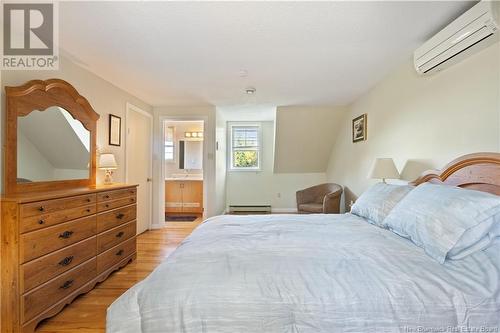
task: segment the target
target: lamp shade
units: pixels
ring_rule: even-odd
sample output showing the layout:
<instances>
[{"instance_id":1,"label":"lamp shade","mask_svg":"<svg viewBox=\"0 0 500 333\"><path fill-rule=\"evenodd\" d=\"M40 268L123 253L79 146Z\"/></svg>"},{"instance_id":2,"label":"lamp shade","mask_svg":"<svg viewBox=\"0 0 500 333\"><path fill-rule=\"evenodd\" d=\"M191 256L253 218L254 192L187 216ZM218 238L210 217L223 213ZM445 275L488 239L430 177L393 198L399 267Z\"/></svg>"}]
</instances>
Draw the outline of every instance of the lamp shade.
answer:
<instances>
[{"instance_id":1,"label":"lamp shade","mask_svg":"<svg viewBox=\"0 0 500 333\"><path fill-rule=\"evenodd\" d=\"M381 179L397 179L401 177L396 167L392 158L377 158L374 163L372 167L371 171L368 178Z\"/></svg>"},{"instance_id":2,"label":"lamp shade","mask_svg":"<svg viewBox=\"0 0 500 333\"><path fill-rule=\"evenodd\" d=\"M105 153L107 154L102 154L100 155L99 164L99 168L102 169L115 169L117 168L117 164L114 155L110 153Z\"/></svg>"}]
</instances>

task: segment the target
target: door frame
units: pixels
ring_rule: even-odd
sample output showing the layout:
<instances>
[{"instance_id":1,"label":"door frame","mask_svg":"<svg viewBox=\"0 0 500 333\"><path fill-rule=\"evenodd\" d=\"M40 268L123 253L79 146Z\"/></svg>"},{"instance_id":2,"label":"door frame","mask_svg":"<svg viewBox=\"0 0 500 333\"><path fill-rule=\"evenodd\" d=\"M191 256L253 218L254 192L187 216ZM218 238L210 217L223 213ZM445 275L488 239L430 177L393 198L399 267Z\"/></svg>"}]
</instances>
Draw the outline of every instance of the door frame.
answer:
<instances>
[{"instance_id":1,"label":"door frame","mask_svg":"<svg viewBox=\"0 0 500 333\"><path fill-rule=\"evenodd\" d=\"M202 219L206 219L207 209L207 198L208 194L207 183L208 172L207 167L209 162L208 157L208 141L206 136L209 117L207 116L197 115L175 116L164 115L159 117L161 143L165 135L164 123L168 121L203 121L203 208ZM161 158L160 169L160 180L161 180L159 188L159 197L158 204L159 202L158 216L165 216L165 168L166 162L164 158ZM160 144L160 156L164 156L164 145Z\"/></svg>"},{"instance_id":2,"label":"door frame","mask_svg":"<svg viewBox=\"0 0 500 333\"><path fill-rule=\"evenodd\" d=\"M131 103L127 102L126 104L125 125L125 182L128 183L129 181L129 170L128 165L129 161L128 159L130 155L128 151L129 143L129 130L128 126L129 114L131 112L136 112L149 118L150 126L149 153L150 166L148 172L149 170L149 177L151 180L149 183L149 213L148 230L152 230L153 210L153 183L152 179L153 175L153 134L154 130L153 125L153 115L146 111L138 107Z\"/></svg>"}]
</instances>

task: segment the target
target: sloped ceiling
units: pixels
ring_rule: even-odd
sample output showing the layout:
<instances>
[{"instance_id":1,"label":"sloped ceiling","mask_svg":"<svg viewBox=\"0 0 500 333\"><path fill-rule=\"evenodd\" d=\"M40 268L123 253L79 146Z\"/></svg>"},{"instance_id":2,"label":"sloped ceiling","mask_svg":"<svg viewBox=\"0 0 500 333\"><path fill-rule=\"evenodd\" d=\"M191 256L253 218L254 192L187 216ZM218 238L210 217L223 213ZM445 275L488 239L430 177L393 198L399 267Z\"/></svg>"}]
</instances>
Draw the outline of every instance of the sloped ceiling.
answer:
<instances>
[{"instance_id":1,"label":"sloped ceiling","mask_svg":"<svg viewBox=\"0 0 500 333\"><path fill-rule=\"evenodd\" d=\"M355 100L401 63L410 59L415 48L473 5L473 1L192 1L62 1L59 4L59 32L60 46L72 60L152 105L201 105L230 106L246 104L249 100L243 89L253 85L258 91L250 101L253 105L345 105Z\"/></svg>"},{"instance_id":2,"label":"sloped ceiling","mask_svg":"<svg viewBox=\"0 0 500 333\"><path fill-rule=\"evenodd\" d=\"M274 173L310 173L325 172L327 168L332 148L335 141L342 118L346 115L347 107L300 107L277 107L276 118L274 169Z\"/></svg>"},{"instance_id":3,"label":"sloped ceiling","mask_svg":"<svg viewBox=\"0 0 500 333\"><path fill-rule=\"evenodd\" d=\"M90 159L90 154L82 143L75 132L58 107L52 107L43 112L33 111L27 116L18 118L18 131L22 132L26 138L30 141L55 169L64 169L87 170Z\"/></svg>"}]
</instances>

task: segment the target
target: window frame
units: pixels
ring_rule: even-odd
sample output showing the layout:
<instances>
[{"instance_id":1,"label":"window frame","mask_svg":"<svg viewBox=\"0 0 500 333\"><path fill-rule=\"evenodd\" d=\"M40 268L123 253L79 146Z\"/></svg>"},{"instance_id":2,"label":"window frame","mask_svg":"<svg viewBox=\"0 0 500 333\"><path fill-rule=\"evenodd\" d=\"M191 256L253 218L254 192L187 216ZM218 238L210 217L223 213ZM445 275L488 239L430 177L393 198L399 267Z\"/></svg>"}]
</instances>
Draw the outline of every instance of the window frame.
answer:
<instances>
[{"instance_id":1,"label":"window frame","mask_svg":"<svg viewBox=\"0 0 500 333\"><path fill-rule=\"evenodd\" d=\"M235 172L257 172L262 171L263 148L262 141L262 126L260 123L250 122L232 122L228 124L228 139L229 137L228 152L229 157L228 160L228 171ZM257 154L257 159L258 167L234 167L233 162L234 162L233 157L234 150L233 143L233 129L238 127L257 127L257 136L258 144L256 148Z\"/></svg>"},{"instance_id":2,"label":"window frame","mask_svg":"<svg viewBox=\"0 0 500 333\"><path fill-rule=\"evenodd\" d=\"M165 126L165 135L163 147L164 150L163 153L164 162L172 164L176 163L177 159L176 158L176 150L177 152L176 145L176 127L174 126ZM172 159L167 159L165 155L166 155L166 151L167 143L166 145L167 140L166 139L168 128L172 128Z\"/></svg>"}]
</instances>

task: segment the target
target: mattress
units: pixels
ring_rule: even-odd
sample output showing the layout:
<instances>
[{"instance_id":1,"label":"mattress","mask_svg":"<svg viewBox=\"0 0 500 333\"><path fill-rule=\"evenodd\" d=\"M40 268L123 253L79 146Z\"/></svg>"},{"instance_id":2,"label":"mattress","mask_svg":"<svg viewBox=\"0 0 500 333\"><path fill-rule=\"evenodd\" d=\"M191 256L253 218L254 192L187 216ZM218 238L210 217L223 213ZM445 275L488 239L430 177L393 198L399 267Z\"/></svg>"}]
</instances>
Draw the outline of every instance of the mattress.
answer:
<instances>
[{"instance_id":1,"label":"mattress","mask_svg":"<svg viewBox=\"0 0 500 333\"><path fill-rule=\"evenodd\" d=\"M218 216L205 221L147 278L127 291L110 306L107 315L107 333L165 332L188 333L211 332L224 333L247 332L257 333L312 332L445 332L457 331L498 332L500 325L500 242L461 260L438 263L409 241L389 231L370 224L362 218L350 214L338 215L317 215Z\"/></svg>"}]
</instances>

